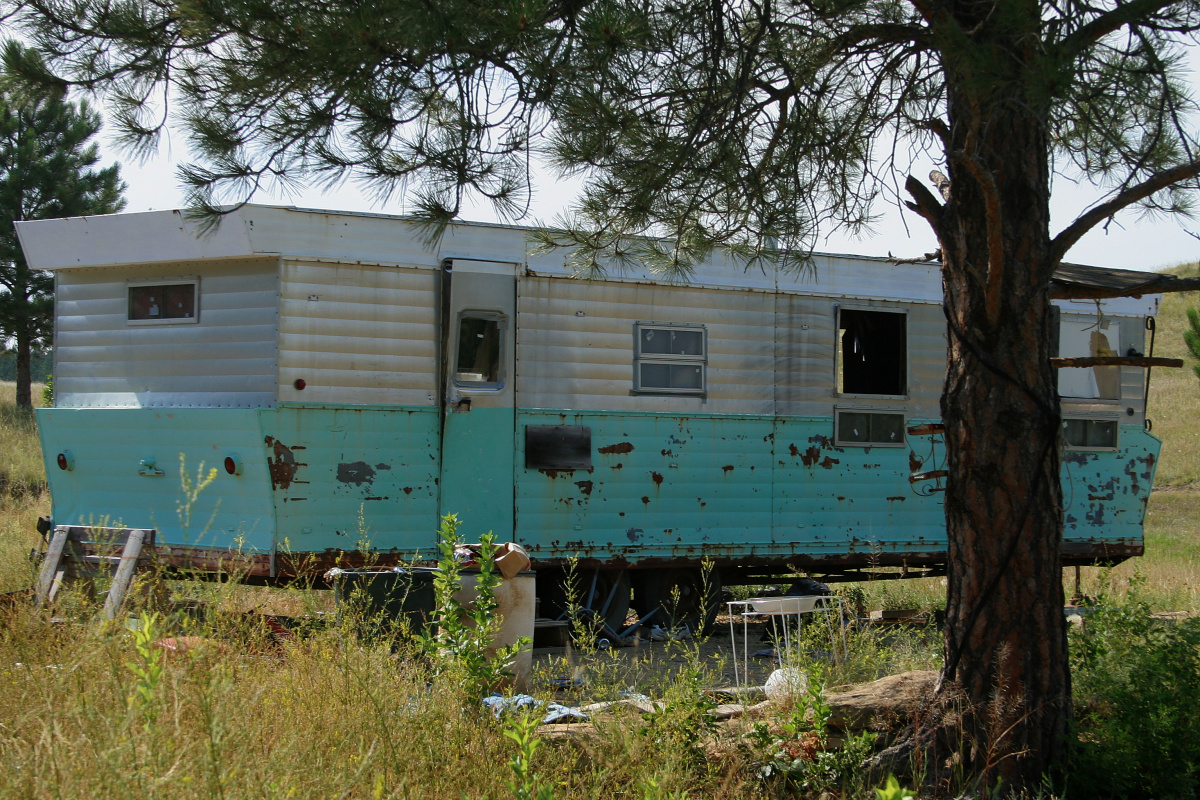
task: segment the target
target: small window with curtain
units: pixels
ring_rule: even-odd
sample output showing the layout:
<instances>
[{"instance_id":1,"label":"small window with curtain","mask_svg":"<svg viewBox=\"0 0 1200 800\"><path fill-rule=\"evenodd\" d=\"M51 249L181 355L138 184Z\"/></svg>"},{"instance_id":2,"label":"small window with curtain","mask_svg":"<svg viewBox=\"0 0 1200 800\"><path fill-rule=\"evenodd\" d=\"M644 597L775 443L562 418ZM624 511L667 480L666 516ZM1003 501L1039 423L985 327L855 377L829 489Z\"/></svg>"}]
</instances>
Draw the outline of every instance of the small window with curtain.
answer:
<instances>
[{"instance_id":1,"label":"small window with curtain","mask_svg":"<svg viewBox=\"0 0 1200 800\"><path fill-rule=\"evenodd\" d=\"M198 280L183 281L148 284L131 284L128 288L128 321L133 324L176 323L195 323L198 319Z\"/></svg>"},{"instance_id":2,"label":"small window with curtain","mask_svg":"<svg viewBox=\"0 0 1200 800\"><path fill-rule=\"evenodd\" d=\"M706 330L703 325L669 324L640 322L635 325L634 380L634 392L649 394L679 394L702 395L706 390Z\"/></svg>"}]
</instances>

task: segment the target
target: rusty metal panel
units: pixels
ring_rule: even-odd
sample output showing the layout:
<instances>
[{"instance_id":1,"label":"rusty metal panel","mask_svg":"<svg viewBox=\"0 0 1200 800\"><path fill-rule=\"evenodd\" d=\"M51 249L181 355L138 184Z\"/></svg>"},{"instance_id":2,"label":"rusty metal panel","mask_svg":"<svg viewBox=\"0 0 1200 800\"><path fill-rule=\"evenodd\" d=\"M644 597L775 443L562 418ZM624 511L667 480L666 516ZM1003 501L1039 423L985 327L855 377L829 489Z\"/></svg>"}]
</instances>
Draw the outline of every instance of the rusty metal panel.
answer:
<instances>
[{"instance_id":1,"label":"rusty metal panel","mask_svg":"<svg viewBox=\"0 0 1200 800\"><path fill-rule=\"evenodd\" d=\"M592 429L593 469L573 471L517 468L517 538L537 558L560 558L570 556L613 558L634 562L655 558L691 558L772 552L771 437L773 422L769 417L588 412L562 413L523 411L518 413L518 425L585 425Z\"/></svg>"},{"instance_id":2,"label":"rusty metal panel","mask_svg":"<svg viewBox=\"0 0 1200 800\"><path fill-rule=\"evenodd\" d=\"M279 548L293 553L356 549L362 541L374 548L432 555L437 521L440 471L438 414L434 408L355 408L287 405L261 414L261 437L257 443L261 459L269 466Z\"/></svg>"},{"instance_id":3,"label":"rusty metal panel","mask_svg":"<svg viewBox=\"0 0 1200 800\"><path fill-rule=\"evenodd\" d=\"M428 268L402 268L371 265L284 260L281 277L278 396L281 401L308 403L434 405L437 388L438 327L437 272ZM293 387L297 378L306 381L303 391Z\"/></svg>"},{"instance_id":4,"label":"rusty metal panel","mask_svg":"<svg viewBox=\"0 0 1200 800\"><path fill-rule=\"evenodd\" d=\"M57 275L55 373L56 407L184 407L249 408L273 405L275 398L277 307L277 258L262 258L224 261L188 262L65 270ZM129 282L165 281L198 278L198 314L194 321L176 324L129 325Z\"/></svg>"},{"instance_id":5,"label":"rusty metal panel","mask_svg":"<svg viewBox=\"0 0 1200 800\"><path fill-rule=\"evenodd\" d=\"M1119 448L1115 453L1081 450L1064 450L1062 458L1062 471L1064 490L1064 540L1068 542L1114 543L1141 542L1146 509L1153 483L1161 441L1139 426L1122 424L1119 433Z\"/></svg>"},{"instance_id":6,"label":"rusty metal panel","mask_svg":"<svg viewBox=\"0 0 1200 800\"><path fill-rule=\"evenodd\" d=\"M772 413L773 401L774 306L772 296L760 293L711 290L689 286L651 285L527 277L519 281L517 349L518 405L527 408L582 408L621 411L652 411L670 414L711 413ZM707 393L705 398L633 394L634 326L637 322L702 323L707 331Z\"/></svg>"}]
</instances>

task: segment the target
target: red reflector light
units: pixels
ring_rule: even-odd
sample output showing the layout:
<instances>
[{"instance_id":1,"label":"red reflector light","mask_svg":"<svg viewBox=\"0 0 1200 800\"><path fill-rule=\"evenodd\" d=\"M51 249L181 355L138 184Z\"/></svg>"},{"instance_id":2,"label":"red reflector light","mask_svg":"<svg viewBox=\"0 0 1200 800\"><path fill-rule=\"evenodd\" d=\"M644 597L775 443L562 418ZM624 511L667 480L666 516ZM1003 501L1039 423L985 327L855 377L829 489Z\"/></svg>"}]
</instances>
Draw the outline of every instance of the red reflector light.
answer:
<instances>
[{"instance_id":1,"label":"red reflector light","mask_svg":"<svg viewBox=\"0 0 1200 800\"><path fill-rule=\"evenodd\" d=\"M64 453L59 453L57 457L57 461L58 465L61 470L68 470L68 459Z\"/></svg>"},{"instance_id":2,"label":"red reflector light","mask_svg":"<svg viewBox=\"0 0 1200 800\"><path fill-rule=\"evenodd\" d=\"M74 466L74 455L69 451L61 451L56 458L56 462L60 470L67 471L73 470Z\"/></svg>"},{"instance_id":3,"label":"red reflector light","mask_svg":"<svg viewBox=\"0 0 1200 800\"><path fill-rule=\"evenodd\" d=\"M232 475L236 473L237 465L235 460L231 457L226 457L224 460L224 466L227 473Z\"/></svg>"},{"instance_id":4,"label":"red reflector light","mask_svg":"<svg viewBox=\"0 0 1200 800\"><path fill-rule=\"evenodd\" d=\"M306 381L302 379L296 379L293 385L296 390L303 390L306 386Z\"/></svg>"}]
</instances>

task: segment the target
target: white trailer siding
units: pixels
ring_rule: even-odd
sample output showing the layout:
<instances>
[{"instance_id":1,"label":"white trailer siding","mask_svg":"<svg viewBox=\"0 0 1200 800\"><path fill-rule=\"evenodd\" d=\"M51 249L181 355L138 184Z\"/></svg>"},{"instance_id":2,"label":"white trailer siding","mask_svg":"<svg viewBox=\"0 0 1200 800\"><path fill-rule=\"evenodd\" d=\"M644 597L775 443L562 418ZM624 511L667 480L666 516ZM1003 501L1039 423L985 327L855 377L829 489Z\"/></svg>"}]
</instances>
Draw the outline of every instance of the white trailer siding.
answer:
<instances>
[{"instance_id":1,"label":"white trailer siding","mask_svg":"<svg viewBox=\"0 0 1200 800\"><path fill-rule=\"evenodd\" d=\"M279 399L283 401L370 405L436 405L439 332L438 274L435 269L326 262L307 260L285 260L282 267L280 313ZM304 390L294 388L297 379L306 381Z\"/></svg>"},{"instance_id":2,"label":"white trailer siding","mask_svg":"<svg viewBox=\"0 0 1200 800\"><path fill-rule=\"evenodd\" d=\"M276 257L60 270L56 275L55 370L56 407L159 407L246 408L272 406L275 398L278 285ZM179 281L197 278L197 321L147 325L129 324L130 284Z\"/></svg>"}]
</instances>

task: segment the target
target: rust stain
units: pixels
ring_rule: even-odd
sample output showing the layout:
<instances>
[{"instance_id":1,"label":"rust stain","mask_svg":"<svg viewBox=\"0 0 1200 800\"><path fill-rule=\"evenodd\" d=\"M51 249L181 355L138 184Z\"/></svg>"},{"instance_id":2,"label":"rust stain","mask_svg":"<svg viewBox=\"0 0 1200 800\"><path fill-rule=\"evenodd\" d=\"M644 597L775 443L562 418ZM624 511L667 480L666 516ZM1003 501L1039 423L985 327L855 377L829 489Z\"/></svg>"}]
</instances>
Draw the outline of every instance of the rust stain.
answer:
<instances>
[{"instance_id":1,"label":"rust stain","mask_svg":"<svg viewBox=\"0 0 1200 800\"><path fill-rule=\"evenodd\" d=\"M662 449L659 454L665 457L673 457L674 455L673 451L666 449Z\"/></svg>"},{"instance_id":2,"label":"rust stain","mask_svg":"<svg viewBox=\"0 0 1200 800\"><path fill-rule=\"evenodd\" d=\"M601 454L626 454L634 450L632 443L626 442L621 442L619 443L599 448L598 451Z\"/></svg>"},{"instance_id":3,"label":"rust stain","mask_svg":"<svg viewBox=\"0 0 1200 800\"><path fill-rule=\"evenodd\" d=\"M538 471L544 474L553 480L557 478L559 474L559 470L551 469L539 469Z\"/></svg>"},{"instance_id":4,"label":"rust stain","mask_svg":"<svg viewBox=\"0 0 1200 800\"><path fill-rule=\"evenodd\" d=\"M391 470L391 466L385 463L379 463L375 465L375 470Z\"/></svg>"},{"instance_id":5,"label":"rust stain","mask_svg":"<svg viewBox=\"0 0 1200 800\"><path fill-rule=\"evenodd\" d=\"M411 495L413 488L411 487L403 487L403 491L404 491L406 495Z\"/></svg>"},{"instance_id":6,"label":"rust stain","mask_svg":"<svg viewBox=\"0 0 1200 800\"><path fill-rule=\"evenodd\" d=\"M651 499L647 496L643 496L641 499L644 504L649 504L650 500Z\"/></svg>"},{"instance_id":7,"label":"rust stain","mask_svg":"<svg viewBox=\"0 0 1200 800\"><path fill-rule=\"evenodd\" d=\"M832 469L833 465L840 463L840 461L829 456L827 456L821 461L820 466L823 468L828 470Z\"/></svg>"},{"instance_id":8,"label":"rust stain","mask_svg":"<svg viewBox=\"0 0 1200 800\"><path fill-rule=\"evenodd\" d=\"M723 473L727 474L735 469L734 465L730 464L726 464L722 468Z\"/></svg>"},{"instance_id":9,"label":"rust stain","mask_svg":"<svg viewBox=\"0 0 1200 800\"><path fill-rule=\"evenodd\" d=\"M291 449L282 443L269 436L265 438L268 445L273 448L273 457L268 459L268 467L273 489L287 491L294 480L298 467Z\"/></svg>"},{"instance_id":10,"label":"rust stain","mask_svg":"<svg viewBox=\"0 0 1200 800\"><path fill-rule=\"evenodd\" d=\"M385 496L381 497L377 496L368 496L363 499L369 501L376 501L385 500L390 499Z\"/></svg>"},{"instance_id":11,"label":"rust stain","mask_svg":"<svg viewBox=\"0 0 1200 800\"><path fill-rule=\"evenodd\" d=\"M663 477L662 474L656 472L652 472L651 475L653 482L657 485L661 485L663 481Z\"/></svg>"},{"instance_id":12,"label":"rust stain","mask_svg":"<svg viewBox=\"0 0 1200 800\"><path fill-rule=\"evenodd\" d=\"M891 501L898 501L902 502L906 500L906 496L891 496L886 498L886 500Z\"/></svg>"},{"instance_id":13,"label":"rust stain","mask_svg":"<svg viewBox=\"0 0 1200 800\"><path fill-rule=\"evenodd\" d=\"M801 458L803 465L810 468L816 464L820 458L820 449L815 446L810 446L803 454Z\"/></svg>"},{"instance_id":14,"label":"rust stain","mask_svg":"<svg viewBox=\"0 0 1200 800\"><path fill-rule=\"evenodd\" d=\"M593 482L589 480L582 480L584 481L579 481L574 485L578 486L582 494L586 495L590 495L594 486Z\"/></svg>"},{"instance_id":15,"label":"rust stain","mask_svg":"<svg viewBox=\"0 0 1200 800\"><path fill-rule=\"evenodd\" d=\"M636 543L642 535L643 530L638 528L631 528L626 531L627 537L631 543Z\"/></svg>"},{"instance_id":16,"label":"rust stain","mask_svg":"<svg viewBox=\"0 0 1200 800\"><path fill-rule=\"evenodd\" d=\"M622 462L618 462L618 463L612 466L611 468L615 470L618 470L623 468L623 464Z\"/></svg>"},{"instance_id":17,"label":"rust stain","mask_svg":"<svg viewBox=\"0 0 1200 800\"><path fill-rule=\"evenodd\" d=\"M910 451L909 458L909 468L911 473L919 472L924 465L924 461L918 457L914 451Z\"/></svg>"},{"instance_id":18,"label":"rust stain","mask_svg":"<svg viewBox=\"0 0 1200 800\"><path fill-rule=\"evenodd\" d=\"M790 453L793 458L798 457L800 452L798 447L794 443L790 443L788 447Z\"/></svg>"},{"instance_id":19,"label":"rust stain","mask_svg":"<svg viewBox=\"0 0 1200 800\"><path fill-rule=\"evenodd\" d=\"M809 442L817 445L822 448L832 448L831 440L827 437L823 435L816 435L809 438Z\"/></svg>"},{"instance_id":20,"label":"rust stain","mask_svg":"<svg viewBox=\"0 0 1200 800\"><path fill-rule=\"evenodd\" d=\"M360 462L338 463L336 478L340 483L353 484L360 487L364 484L372 484L375 477L375 470L365 462Z\"/></svg>"}]
</instances>

